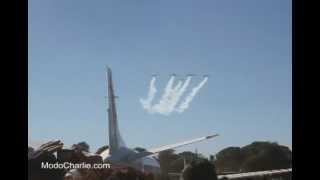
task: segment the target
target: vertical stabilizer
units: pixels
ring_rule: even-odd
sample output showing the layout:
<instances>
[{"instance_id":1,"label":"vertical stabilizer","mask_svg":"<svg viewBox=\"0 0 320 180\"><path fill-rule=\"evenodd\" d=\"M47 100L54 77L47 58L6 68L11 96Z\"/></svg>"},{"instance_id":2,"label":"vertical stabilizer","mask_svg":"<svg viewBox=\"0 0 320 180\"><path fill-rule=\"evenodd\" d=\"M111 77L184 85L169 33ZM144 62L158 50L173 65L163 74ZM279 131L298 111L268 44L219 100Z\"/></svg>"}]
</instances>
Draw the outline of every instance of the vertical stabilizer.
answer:
<instances>
[{"instance_id":1,"label":"vertical stabilizer","mask_svg":"<svg viewBox=\"0 0 320 180\"><path fill-rule=\"evenodd\" d=\"M108 107L109 134L109 153L111 154L117 151L120 147L124 147L125 146L124 142L121 137L118 126L117 117L117 115L115 101L116 95L115 97L114 92L112 78L112 73L110 68L107 68L107 72L108 90L108 102L109 108Z\"/></svg>"}]
</instances>

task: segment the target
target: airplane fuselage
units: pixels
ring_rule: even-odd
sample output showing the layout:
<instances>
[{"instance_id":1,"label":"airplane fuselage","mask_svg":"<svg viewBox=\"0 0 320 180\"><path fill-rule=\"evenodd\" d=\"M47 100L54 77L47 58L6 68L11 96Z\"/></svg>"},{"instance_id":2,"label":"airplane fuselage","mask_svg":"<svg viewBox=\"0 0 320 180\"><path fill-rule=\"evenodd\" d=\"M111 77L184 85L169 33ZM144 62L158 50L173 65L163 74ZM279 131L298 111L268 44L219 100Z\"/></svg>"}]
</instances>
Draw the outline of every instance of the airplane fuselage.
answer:
<instances>
[{"instance_id":1,"label":"airplane fuselage","mask_svg":"<svg viewBox=\"0 0 320 180\"><path fill-rule=\"evenodd\" d=\"M125 147L121 147L114 153L110 154L109 148L100 154L103 158L104 163L110 163L112 168L112 166L121 167L131 167L135 169L143 172L160 173L160 165L157 159L152 156L147 156L133 161L129 160L129 158L127 157L133 156L140 153L132 149Z\"/></svg>"}]
</instances>

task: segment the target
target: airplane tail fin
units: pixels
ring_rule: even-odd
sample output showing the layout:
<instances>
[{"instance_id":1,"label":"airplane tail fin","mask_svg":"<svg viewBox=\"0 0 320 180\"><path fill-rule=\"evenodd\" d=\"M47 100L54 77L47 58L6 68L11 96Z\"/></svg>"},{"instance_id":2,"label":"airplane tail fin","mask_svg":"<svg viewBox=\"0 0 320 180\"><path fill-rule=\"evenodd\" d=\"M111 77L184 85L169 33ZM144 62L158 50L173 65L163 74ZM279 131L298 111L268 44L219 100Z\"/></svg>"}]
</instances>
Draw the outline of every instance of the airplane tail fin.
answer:
<instances>
[{"instance_id":1,"label":"airplane tail fin","mask_svg":"<svg viewBox=\"0 0 320 180\"><path fill-rule=\"evenodd\" d=\"M111 154L118 150L120 147L124 147L126 146L121 136L119 131L117 119L117 115L115 101L116 95L115 97L114 92L112 78L112 73L110 68L108 68L107 71L108 91L108 104L109 106L108 111L109 139L109 153Z\"/></svg>"}]
</instances>

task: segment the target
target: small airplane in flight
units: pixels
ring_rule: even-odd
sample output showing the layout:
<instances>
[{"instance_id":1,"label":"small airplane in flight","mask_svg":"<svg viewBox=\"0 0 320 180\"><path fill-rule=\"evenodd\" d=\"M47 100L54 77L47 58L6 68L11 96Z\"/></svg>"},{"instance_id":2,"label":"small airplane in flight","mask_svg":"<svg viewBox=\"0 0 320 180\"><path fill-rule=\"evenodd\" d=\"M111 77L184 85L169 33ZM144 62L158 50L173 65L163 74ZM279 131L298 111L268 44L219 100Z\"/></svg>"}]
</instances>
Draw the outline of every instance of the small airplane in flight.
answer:
<instances>
[{"instance_id":1,"label":"small airplane in flight","mask_svg":"<svg viewBox=\"0 0 320 180\"><path fill-rule=\"evenodd\" d=\"M151 172L152 173L160 173L160 165L158 161L155 156L159 152L180 147L186 145L210 139L215 137L219 134L215 134L202 137L174 144L167 145L152 149L148 149L144 151L137 151L134 149L127 147L121 136L119 129L117 115L115 100L114 89L112 79L112 73L110 68L107 69L108 97L108 106L109 104L108 113L109 143L109 148L103 151L100 155L105 163L109 163L116 166L132 167L138 170ZM175 76L177 74L172 74Z\"/></svg>"}]
</instances>

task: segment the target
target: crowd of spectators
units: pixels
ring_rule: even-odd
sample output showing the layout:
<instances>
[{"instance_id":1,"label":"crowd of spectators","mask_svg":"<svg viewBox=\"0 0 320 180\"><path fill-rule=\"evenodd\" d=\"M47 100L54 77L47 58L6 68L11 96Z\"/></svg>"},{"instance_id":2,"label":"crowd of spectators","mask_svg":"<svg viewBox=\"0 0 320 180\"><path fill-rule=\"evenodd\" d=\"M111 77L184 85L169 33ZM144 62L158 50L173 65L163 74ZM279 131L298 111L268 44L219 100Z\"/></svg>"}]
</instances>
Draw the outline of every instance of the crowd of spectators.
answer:
<instances>
[{"instance_id":1,"label":"crowd of spectators","mask_svg":"<svg viewBox=\"0 0 320 180\"><path fill-rule=\"evenodd\" d=\"M103 162L99 153L108 148L107 146L102 147L95 153L90 153L88 144L80 143L73 145L71 149L63 149L63 143L59 141L52 141L42 145L36 150L30 147L28 149L28 180L170 180L169 176L155 175L151 173L143 172L130 167L114 168L93 169L93 168L85 169L87 168L79 169L64 169L59 168L53 169L41 167L41 164L47 162L51 164L68 162L75 163L101 163ZM192 164L185 169L182 174L184 180L217 180L216 175L213 170L214 168L213 164L208 161L204 162Z\"/></svg>"}]
</instances>

